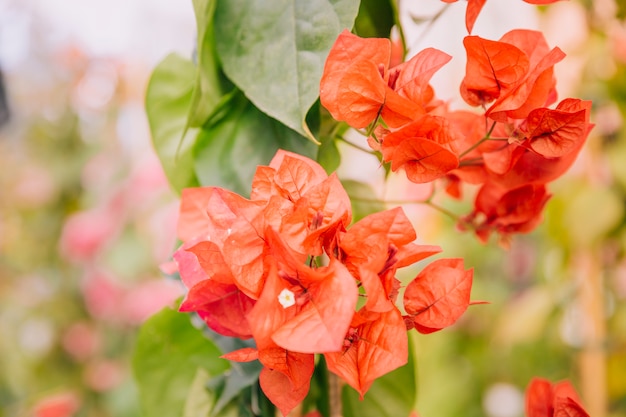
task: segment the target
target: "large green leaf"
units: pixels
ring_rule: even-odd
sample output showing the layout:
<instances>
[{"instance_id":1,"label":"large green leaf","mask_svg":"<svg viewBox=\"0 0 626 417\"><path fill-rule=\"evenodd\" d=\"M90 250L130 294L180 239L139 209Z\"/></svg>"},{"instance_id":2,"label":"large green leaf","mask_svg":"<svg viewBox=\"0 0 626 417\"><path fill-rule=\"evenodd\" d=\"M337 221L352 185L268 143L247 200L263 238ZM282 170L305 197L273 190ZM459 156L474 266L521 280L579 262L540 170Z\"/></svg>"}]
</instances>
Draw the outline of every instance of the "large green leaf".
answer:
<instances>
[{"instance_id":1,"label":"large green leaf","mask_svg":"<svg viewBox=\"0 0 626 417\"><path fill-rule=\"evenodd\" d=\"M395 23L394 13L394 6L390 3L394 0L361 0L358 14L354 24L356 33L362 37L368 37L389 38L391 29Z\"/></svg>"},{"instance_id":2,"label":"large green leaf","mask_svg":"<svg viewBox=\"0 0 626 417\"><path fill-rule=\"evenodd\" d=\"M177 312L169 308L165 308L147 321L141 328L133 356L133 371L138 385L144 417L159 417L164 416L173 417L190 416L189 406L195 405L206 409L211 398L199 388L202 384L202 378L219 376L229 368L229 362L218 357L222 354L214 343L202 335L201 331L193 326L188 315Z\"/></svg>"},{"instance_id":3,"label":"large green leaf","mask_svg":"<svg viewBox=\"0 0 626 417\"><path fill-rule=\"evenodd\" d=\"M195 82L196 69L192 62L176 54L170 54L156 67L152 74L147 88L146 101L146 110L153 143L164 170L172 187L178 192L183 188L197 185L193 164L192 146L193 142L191 138L197 135L197 131L193 129L188 130L184 139L182 134L185 130Z\"/></svg>"},{"instance_id":4,"label":"large green leaf","mask_svg":"<svg viewBox=\"0 0 626 417\"><path fill-rule=\"evenodd\" d=\"M359 400L359 394L349 386L344 386L342 393L343 417L389 417L408 416L415 408L417 397L417 383L414 332L409 332L409 359L407 364L377 379L365 395L363 400Z\"/></svg>"},{"instance_id":5,"label":"large green leaf","mask_svg":"<svg viewBox=\"0 0 626 417\"><path fill-rule=\"evenodd\" d=\"M229 89L221 72L215 49L215 36L213 28L213 19L217 0L193 0L194 9L197 27L197 56L196 79L189 113L188 126L197 127L201 126L215 110L225 92Z\"/></svg>"},{"instance_id":6,"label":"large green leaf","mask_svg":"<svg viewBox=\"0 0 626 417\"><path fill-rule=\"evenodd\" d=\"M238 93L227 102L215 116L202 129L195 148L194 169L201 184L224 187L243 195L249 195L252 178L258 165L267 165L279 148L289 150L313 158L318 148L314 144L305 140L302 136L261 112L242 94Z\"/></svg>"},{"instance_id":7,"label":"large green leaf","mask_svg":"<svg viewBox=\"0 0 626 417\"><path fill-rule=\"evenodd\" d=\"M319 84L327 55L336 38L343 29L352 27L360 2L356 0L228 0L218 2L215 14L215 27L217 51L226 74L260 110L310 139L315 140L305 122L306 114L319 95Z\"/></svg>"}]
</instances>

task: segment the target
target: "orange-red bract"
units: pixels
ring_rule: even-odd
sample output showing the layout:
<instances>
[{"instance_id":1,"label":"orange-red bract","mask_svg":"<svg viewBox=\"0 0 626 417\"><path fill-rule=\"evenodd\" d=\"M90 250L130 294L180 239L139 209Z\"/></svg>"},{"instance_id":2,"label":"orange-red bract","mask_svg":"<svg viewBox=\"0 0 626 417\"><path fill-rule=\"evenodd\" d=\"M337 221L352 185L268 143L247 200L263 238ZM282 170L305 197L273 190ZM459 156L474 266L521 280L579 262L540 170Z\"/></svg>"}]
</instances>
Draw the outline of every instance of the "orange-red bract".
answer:
<instances>
[{"instance_id":1,"label":"orange-red bract","mask_svg":"<svg viewBox=\"0 0 626 417\"><path fill-rule=\"evenodd\" d=\"M354 317L350 328L346 336L343 350L335 353L326 353L325 356L329 370L342 378L360 394L361 398L371 386L375 379L407 363L408 359L408 339L404 322L400 312L395 308L383 313L368 312L366 308L362 308Z\"/></svg>"},{"instance_id":2,"label":"orange-red bract","mask_svg":"<svg viewBox=\"0 0 626 417\"><path fill-rule=\"evenodd\" d=\"M180 312L196 312L206 322L209 327L218 333L227 336L245 339L253 337L246 318L247 313L251 310L255 302L239 290L235 284L224 284L211 279L207 279L196 284L189 291L180 307Z\"/></svg>"},{"instance_id":3,"label":"orange-red bract","mask_svg":"<svg viewBox=\"0 0 626 417\"><path fill-rule=\"evenodd\" d=\"M411 223L402 208L397 208L371 214L365 217L349 228L339 241L340 255L342 261L348 268L354 276L359 278L365 290L367 297L366 308L371 311L378 312L387 311L394 307L396 282L395 271L400 267L407 266L425 258L440 252L441 248L437 246L415 244L416 234Z\"/></svg>"},{"instance_id":4,"label":"orange-red bract","mask_svg":"<svg viewBox=\"0 0 626 417\"><path fill-rule=\"evenodd\" d=\"M525 233L534 229L540 223L543 208L550 196L544 184L527 184L509 189L488 181L481 188L476 197L474 212L466 219L473 227L480 241L486 242L491 232L498 232L503 239L502 243L506 243L506 240L511 233Z\"/></svg>"},{"instance_id":5,"label":"orange-red bract","mask_svg":"<svg viewBox=\"0 0 626 417\"><path fill-rule=\"evenodd\" d=\"M389 39L371 38L360 38L346 30L340 34L329 53L320 84L320 101L336 120L345 122L355 128L364 128L374 121L380 116L389 127L396 128L410 122L425 112L425 107L435 96L428 82L434 73L449 60L450 56L433 48L429 48L419 53L407 62L390 69L389 64L391 57L391 45Z\"/></svg>"},{"instance_id":6,"label":"orange-red bract","mask_svg":"<svg viewBox=\"0 0 626 417\"><path fill-rule=\"evenodd\" d=\"M501 93L508 90L518 83L527 74L529 67L529 59L520 49L513 45L502 42L483 39L477 36L467 36L463 41L467 54L466 74L461 85L461 95L467 103L474 106L484 105L500 97Z\"/></svg>"},{"instance_id":7,"label":"orange-red bract","mask_svg":"<svg viewBox=\"0 0 626 417\"><path fill-rule=\"evenodd\" d=\"M457 137L446 118L434 116L427 114L384 137L381 148L384 160L391 163L391 170L396 171L403 167L409 180L418 183L424 183L432 181L445 175L450 171L458 167L459 161L458 157L453 150Z\"/></svg>"},{"instance_id":8,"label":"orange-red bract","mask_svg":"<svg viewBox=\"0 0 626 417\"><path fill-rule=\"evenodd\" d=\"M585 410L575 390L569 381L563 381L553 384L548 380L541 378L533 378L526 389L526 417L589 417L589 415Z\"/></svg>"},{"instance_id":9,"label":"orange-red bract","mask_svg":"<svg viewBox=\"0 0 626 417\"><path fill-rule=\"evenodd\" d=\"M530 141L530 149L548 158L562 157L577 148L579 143L585 140L589 124L589 103L578 99L567 99L558 104L555 110L540 108L532 111L526 121L527 136Z\"/></svg>"},{"instance_id":10,"label":"orange-red bract","mask_svg":"<svg viewBox=\"0 0 626 417\"><path fill-rule=\"evenodd\" d=\"M465 270L462 257L451 259L439 259L427 265L407 287L404 296L404 307L416 329L422 333L432 333L454 324L465 311L469 305L473 276L473 269Z\"/></svg>"}]
</instances>

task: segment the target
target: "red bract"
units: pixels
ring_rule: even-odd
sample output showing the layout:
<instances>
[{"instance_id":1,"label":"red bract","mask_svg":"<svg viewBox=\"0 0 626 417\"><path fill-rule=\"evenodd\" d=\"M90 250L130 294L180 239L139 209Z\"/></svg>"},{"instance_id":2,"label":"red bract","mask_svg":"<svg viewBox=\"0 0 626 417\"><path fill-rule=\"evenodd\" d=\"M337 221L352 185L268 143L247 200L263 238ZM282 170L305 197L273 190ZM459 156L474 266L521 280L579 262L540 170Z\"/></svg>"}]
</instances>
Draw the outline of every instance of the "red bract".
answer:
<instances>
[{"instance_id":1,"label":"red bract","mask_svg":"<svg viewBox=\"0 0 626 417\"><path fill-rule=\"evenodd\" d=\"M193 240L204 240L213 242L220 247L223 258L231 270L234 279L240 289L251 298L257 298L261 291L263 283L263 253L264 243L262 238L263 226L263 210L266 202L248 200L236 194L217 187L187 188L182 192L178 232L179 238L185 242Z\"/></svg>"},{"instance_id":2,"label":"red bract","mask_svg":"<svg viewBox=\"0 0 626 417\"><path fill-rule=\"evenodd\" d=\"M354 316L350 328L345 337L343 351L324 354L329 370L338 375L363 396L371 386L375 379L407 363L408 359L408 339L404 322L400 313L396 308L383 313L368 312L364 307Z\"/></svg>"},{"instance_id":3,"label":"red bract","mask_svg":"<svg viewBox=\"0 0 626 417\"><path fill-rule=\"evenodd\" d=\"M426 266L407 287L404 296L404 306L408 315L405 319L410 326L414 326L420 333L432 333L454 324L467 308L470 302L470 295L473 277L473 269L465 270L462 259L439 259Z\"/></svg>"},{"instance_id":4,"label":"red bract","mask_svg":"<svg viewBox=\"0 0 626 417\"><path fill-rule=\"evenodd\" d=\"M454 143L457 138L446 119L438 116L425 115L396 131L389 134L384 137L381 147L384 160L391 163L391 170L396 171L403 167L409 180L418 183L430 182L445 175L450 171L458 167L459 160L454 151Z\"/></svg>"},{"instance_id":5,"label":"red bract","mask_svg":"<svg viewBox=\"0 0 626 417\"><path fill-rule=\"evenodd\" d=\"M556 158L564 156L578 148L579 143L584 141L589 127L589 109L591 103L576 99L568 99L563 101L553 110L542 108L534 110L530 113L526 121L525 129L530 142L529 147L534 151L548 158Z\"/></svg>"},{"instance_id":6,"label":"red bract","mask_svg":"<svg viewBox=\"0 0 626 417\"><path fill-rule=\"evenodd\" d=\"M544 184L527 184L516 188L508 189L488 181L480 190L476 198L474 211L463 221L472 227L481 241L486 242L490 234L495 231L501 235L502 243L506 243L510 234L528 232L535 228L541 220L543 208L550 197Z\"/></svg>"},{"instance_id":7,"label":"red bract","mask_svg":"<svg viewBox=\"0 0 626 417\"><path fill-rule=\"evenodd\" d=\"M407 62L389 70L391 51L391 44L388 39L370 38L365 39L352 34L346 30L342 32L331 49L326 62L320 86L320 101L336 120L344 121L354 128L364 128L380 116L389 127L399 127L411 121L425 112L425 107L433 97L432 90L428 83L433 74L450 59L448 55L432 48L423 51Z\"/></svg>"},{"instance_id":8,"label":"red bract","mask_svg":"<svg viewBox=\"0 0 626 417\"><path fill-rule=\"evenodd\" d=\"M461 87L461 93L466 102L471 105L483 105L495 100L485 114L494 120L504 122L510 119L524 119L535 108L548 105L557 97L554 88L553 66L566 56L558 47L550 50L541 32L520 29L508 32L498 41L489 41L476 36L469 36L464 40L467 56L466 74Z\"/></svg>"},{"instance_id":9,"label":"red bract","mask_svg":"<svg viewBox=\"0 0 626 417\"><path fill-rule=\"evenodd\" d=\"M589 414L585 411L575 390L569 381L563 381L553 384L549 381L541 378L533 378L526 390L526 417L589 417Z\"/></svg>"},{"instance_id":10,"label":"red bract","mask_svg":"<svg viewBox=\"0 0 626 417\"><path fill-rule=\"evenodd\" d=\"M440 246L418 245L412 242L416 239L416 233L401 207L390 210L372 214L362 219L351 227L341 238L339 244L340 258L352 273L356 277L361 281L367 296L366 306L370 311L379 312L387 311L393 308L399 284L395 277L395 273L398 268L412 264L441 251Z\"/></svg>"},{"instance_id":11,"label":"red bract","mask_svg":"<svg viewBox=\"0 0 626 417\"><path fill-rule=\"evenodd\" d=\"M273 318L270 336L276 344L288 350L307 353L339 351L355 310L358 294L354 278L342 264L335 259L331 259L329 266L313 269L298 261L291 251L280 241L280 237L271 229L267 229L266 237L271 253L268 262L276 263L276 269L271 268L263 293L250 316ZM267 320L264 325L269 326ZM283 300L286 295L289 299Z\"/></svg>"}]
</instances>

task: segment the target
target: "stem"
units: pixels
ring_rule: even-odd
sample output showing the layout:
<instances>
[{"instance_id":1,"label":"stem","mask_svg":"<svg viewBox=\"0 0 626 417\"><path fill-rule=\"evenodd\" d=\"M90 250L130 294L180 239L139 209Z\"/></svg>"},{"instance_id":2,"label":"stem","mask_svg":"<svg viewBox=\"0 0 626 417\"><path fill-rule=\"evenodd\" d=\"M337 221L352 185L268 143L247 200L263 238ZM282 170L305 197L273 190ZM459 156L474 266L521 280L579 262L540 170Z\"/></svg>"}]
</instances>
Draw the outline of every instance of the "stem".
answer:
<instances>
[{"instance_id":1,"label":"stem","mask_svg":"<svg viewBox=\"0 0 626 417\"><path fill-rule=\"evenodd\" d=\"M484 142L488 140L490 140L490 136L494 129L497 122L493 122L493 123L488 131L485 136L471 146L459 155L459 158L461 158L475 149L479 146Z\"/></svg>"},{"instance_id":2,"label":"stem","mask_svg":"<svg viewBox=\"0 0 626 417\"><path fill-rule=\"evenodd\" d=\"M328 373L329 393L330 417L342 417L341 385L340 381L338 376L331 372Z\"/></svg>"},{"instance_id":3,"label":"stem","mask_svg":"<svg viewBox=\"0 0 626 417\"><path fill-rule=\"evenodd\" d=\"M408 52L406 38L402 24L400 20L400 4L401 0L393 1L390 2L393 9L394 17L394 22L399 34L401 42L403 49L403 55L402 57L404 61Z\"/></svg>"},{"instance_id":4,"label":"stem","mask_svg":"<svg viewBox=\"0 0 626 417\"><path fill-rule=\"evenodd\" d=\"M341 136L336 136L337 139L341 141L354 148L366 153L376 156L376 153L373 151L356 144L348 140Z\"/></svg>"},{"instance_id":5,"label":"stem","mask_svg":"<svg viewBox=\"0 0 626 417\"><path fill-rule=\"evenodd\" d=\"M460 218L456 214L443 207L436 204L432 202L430 198L426 200L388 200L372 199L356 197L351 197L351 199L361 202L368 203L378 203L395 205L414 204L423 204L428 206L448 216L456 221Z\"/></svg>"},{"instance_id":6,"label":"stem","mask_svg":"<svg viewBox=\"0 0 626 417\"><path fill-rule=\"evenodd\" d=\"M454 213L443 207L436 204L431 201L428 201L424 203L426 204L432 208L450 217L452 220L457 221L459 220L459 217Z\"/></svg>"}]
</instances>

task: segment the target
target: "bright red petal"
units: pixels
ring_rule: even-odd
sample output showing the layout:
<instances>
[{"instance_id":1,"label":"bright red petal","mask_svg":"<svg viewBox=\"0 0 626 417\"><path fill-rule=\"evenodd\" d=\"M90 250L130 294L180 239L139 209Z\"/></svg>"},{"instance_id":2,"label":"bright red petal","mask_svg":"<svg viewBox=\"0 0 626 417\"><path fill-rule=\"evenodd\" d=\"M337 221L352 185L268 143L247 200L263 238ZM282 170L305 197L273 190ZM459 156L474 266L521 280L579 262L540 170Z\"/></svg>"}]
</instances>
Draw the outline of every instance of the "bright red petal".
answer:
<instances>
[{"instance_id":1,"label":"bright red petal","mask_svg":"<svg viewBox=\"0 0 626 417\"><path fill-rule=\"evenodd\" d=\"M180 311L187 312L193 311L197 312L210 328L219 333L226 336L243 338L244 339L252 337L251 330L245 315L254 307L254 301L241 292L234 284L223 284L210 279L206 279L193 286L189 291L180 307Z\"/></svg>"},{"instance_id":2,"label":"bright red petal","mask_svg":"<svg viewBox=\"0 0 626 417\"><path fill-rule=\"evenodd\" d=\"M471 33L475 22L486 1L487 0L468 0L468 3L466 13L466 28L469 34Z\"/></svg>"},{"instance_id":3,"label":"bright red petal","mask_svg":"<svg viewBox=\"0 0 626 417\"><path fill-rule=\"evenodd\" d=\"M259 353L257 349L253 348L247 347L230 352L219 357L221 358L233 361L240 362L248 362L258 360Z\"/></svg>"},{"instance_id":4,"label":"bright red petal","mask_svg":"<svg viewBox=\"0 0 626 417\"><path fill-rule=\"evenodd\" d=\"M395 308L385 313L372 313L361 309L353 321L353 326L346 337L346 346L343 352L329 353L325 354L329 370L339 376L363 396L371 386L375 379L407 363L408 359L408 340L404 321L399 311Z\"/></svg>"},{"instance_id":5,"label":"bright red petal","mask_svg":"<svg viewBox=\"0 0 626 417\"><path fill-rule=\"evenodd\" d=\"M272 334L272 338L278 345L288 350L306 353L312 353L335 352L340 350L343 344L343 340L354 314L358 296L358 292L355 280L345 267L339 262L333 259L327 268L318 268L316 272L325 276L308 286L307 296L309 300L295 316L286 322Z\"/></svg>"},{"instance_id":6,"label":"bright red petal","mask_svg":"<svg viewBox=\"0 0 626 417\"><path fill-rule=\"evenodd\" d=\"M259 379L260 385L263 391L268 398L281 412L285 417L294 408L304 400L308 393L310 388L310 379L304 384L300 386L295 386L285 374L276 370L272 370L264 367L261 371Z\"/></svg>"},{"instance_id":7,"label":"bright red petal","mask_svg":"<svg viewBox=\"0 0 626 417\"><path fill-rule=\"evenodd\" d=\"M414 316L415 325L435 329L440 329L453 325L469 306L473 274L473 270L464 270L462 258L456 259L439 259L426 266L411 283L407 286L404 297L404 306L407 313Z\"/></svg>"},{"instance_id":8,"label":"bright red petal","mask_svg":"<svg viewBox=\"0 0 626 417\"><path fill-rule=\"evenodd\" d=\"M533 378L529 384L526 390L525 408L527 417L553 417L553 395L552 384L547 380L540 378Z\"/></svg>"},{"instance_id":9,"label":"bright red petal","mask_svg":"<svg viewBox=\"0 0 626 417\"><path fill-rule=\"evenodd\" d=\"M507 91L521 81L529 69L529 60L525 53L515 46L504 42L487 40L476 36L467 36L463 41L467 54L466 75L462 82L461 92L464 99L468 104L475 106L486 104L500 97L503 91Z\"/></svg>"},{"instance_id":10,"label":"bright red petal","mask_svg":"<svg viewBox=\"0 0 626 417\"><path fill-rule=\"evenodd\" d=\"M453 57L441 51L433 48L426 48L414 56L408 61L395 68L399 73L398 77L395 83L394 90L403 96L414 102L424 106L433 98L430 97L431 91L429 87L429 82L434 73L449 61Z\"/></svg>"}]
</instances>

